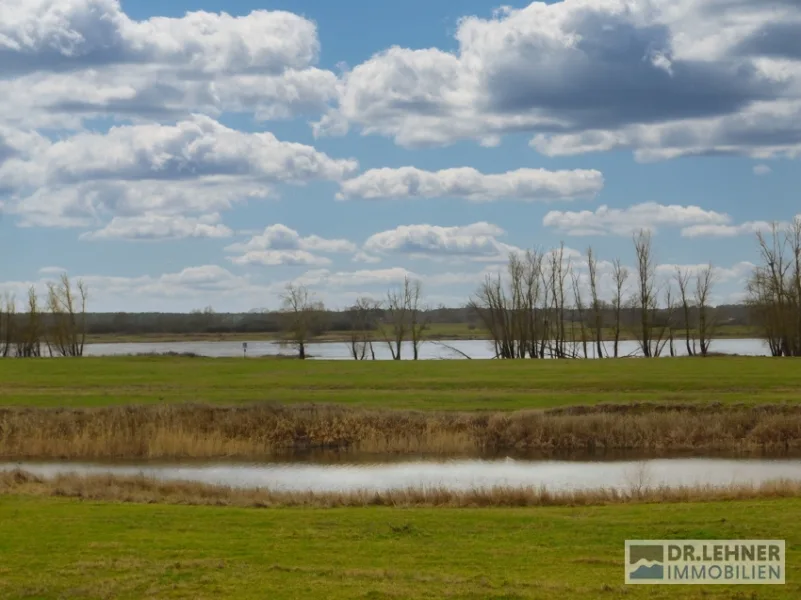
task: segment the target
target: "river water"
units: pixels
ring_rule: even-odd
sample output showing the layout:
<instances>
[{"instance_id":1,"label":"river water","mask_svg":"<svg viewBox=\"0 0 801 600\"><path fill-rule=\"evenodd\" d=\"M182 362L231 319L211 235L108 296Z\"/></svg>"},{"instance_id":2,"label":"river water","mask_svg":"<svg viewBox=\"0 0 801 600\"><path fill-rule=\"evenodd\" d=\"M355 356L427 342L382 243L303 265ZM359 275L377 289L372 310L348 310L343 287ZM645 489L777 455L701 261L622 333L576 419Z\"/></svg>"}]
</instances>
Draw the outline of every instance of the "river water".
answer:
<instances>
[{"instance_id":1,"label":"river water","mask_svg":"<svg viewBox=\"0 0 801 600\"><path fill-rule=\"evenodd\" d=\"M85 348L85 356L129 355L133 354L190 353L212 357L243 357L243 342L204 342L183 342L87 344ZM431 341L423 343L420 350L420 358L425 360L448 359L464 359L465 355L475 359L489 359L494 357L493 344L486 340L455 340L451 341ZM712 342L711 352L751 356L769 356L767 345L760 339L722 339ZM306 353L313 358L331 360L352 360L348 344L341 342L308 344ZM290 347L282 347L278 342L262 341L249 341L247 345L247 357L255 357L294 353ZM619 356L638 355L637 343L633 341L620 342ZM391 353L385 343L374 343L377 360L391 360ZM406 343L402 350L402 357L406 359L413 357L411 343ZM675 343L676 355L686 355L686 348L682 343ZM589 356L594 357L594 348L588 344ZM612 344L606 343L605 348L611 353Z\"/></svg>"},{"instance_id":2,"label":"river water","mask_svg":"<svg viewBox=\"0 0 801 600\"><path fill-rule=\"evenodd\" d=\"M287 491L339 492L350 491L383 491L408 488L443 488L462 491L478 488L505 487L543 487L553 492L607 488L629 489L639 487L747 484L757 484L776 479L801 480L801 459L750 459L683 458L634 461L587 462L554 460L520 461L510 459L480 460L425 461L365 464L264 463L258 464L211 463L199 464L109 464L65 462L36 462L0 463L0 470L22 469L46 478L65 473L93 474L140 475L161 480L189 481L243 488L264 488Z\"/></svg>"}]
</instances>

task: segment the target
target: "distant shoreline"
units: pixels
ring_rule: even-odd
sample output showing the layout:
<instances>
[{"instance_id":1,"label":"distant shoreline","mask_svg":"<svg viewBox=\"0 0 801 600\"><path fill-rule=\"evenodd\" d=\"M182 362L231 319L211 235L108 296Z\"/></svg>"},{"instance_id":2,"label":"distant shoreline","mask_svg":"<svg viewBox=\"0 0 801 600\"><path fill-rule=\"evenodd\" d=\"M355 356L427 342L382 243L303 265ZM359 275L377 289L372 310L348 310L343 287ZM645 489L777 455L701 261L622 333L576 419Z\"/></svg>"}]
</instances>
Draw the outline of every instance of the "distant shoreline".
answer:
<instances>
[{"instance_id":1,"label":"distant shoreline","mask_svg":"<svg viewBox=\"0 0 801 600\"><path fill-rule=\"evenodd\" d=\"M265 332L235 333L200 333L112 334L88 334L85 341L89 344L130 343L170 343L193 342L276 342L281 340L280 334ZM482 341L491 339L488 333L479 329L472 330L459 324L436 324L423 334L424 341ZM712 337L716 339L753 339L761 337L756 328L737 326L721 326ZM348 343L350 332L342 331L327 333L309 340L310 343ZM674 343L683 344L685 332L677 329L674 333ZM637 339L628 332L621 332L620 341L629 341ZM611 333L604 332L603 341L608 343L614 341ZM385 343L378 335L374 343ZM588 342L593 341L592 335L588 332ZM580 342L580 335L576 331L576 338Z\"/></svg>"}]
</instances>

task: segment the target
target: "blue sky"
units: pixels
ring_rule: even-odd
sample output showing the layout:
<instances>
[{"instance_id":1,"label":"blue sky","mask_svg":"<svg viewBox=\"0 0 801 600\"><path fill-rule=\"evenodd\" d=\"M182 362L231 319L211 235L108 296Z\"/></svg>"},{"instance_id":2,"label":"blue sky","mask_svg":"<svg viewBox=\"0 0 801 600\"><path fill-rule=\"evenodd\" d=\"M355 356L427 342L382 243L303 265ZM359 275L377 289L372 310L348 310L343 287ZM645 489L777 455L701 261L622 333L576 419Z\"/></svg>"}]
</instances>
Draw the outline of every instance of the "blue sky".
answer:
<instances>
[{"instance_id":1,"label":"blue sky","mask_svg":"<svg viewBox=\"0 0 801 600\"><path fill-rule=\"evenodd\" d=\"M0 250L4 257L0 289L18 296L64 272L89 283L92 310L188 310L210 305L221 311L276 306L287 282L305 283L331 307L344 307L360 295L381 296L408 275L422 280L430 304L463 304L487 273L500 271L510 251L566 245L579 272L583 253L590 244L601 260L632 263L631 236L639 227L651 228L665 286L677 264L690 269L710 261L719 269L718 303L737 300L757 253L755 234L773 221L788 222L801 212L801 48L792 30L801 30L801 6L790 0L588 0L500 5L481 1L321 2L46 0L5 0L0 12ZM605 261L602 290L611 286Z\"/></svg>"}]
</instances>

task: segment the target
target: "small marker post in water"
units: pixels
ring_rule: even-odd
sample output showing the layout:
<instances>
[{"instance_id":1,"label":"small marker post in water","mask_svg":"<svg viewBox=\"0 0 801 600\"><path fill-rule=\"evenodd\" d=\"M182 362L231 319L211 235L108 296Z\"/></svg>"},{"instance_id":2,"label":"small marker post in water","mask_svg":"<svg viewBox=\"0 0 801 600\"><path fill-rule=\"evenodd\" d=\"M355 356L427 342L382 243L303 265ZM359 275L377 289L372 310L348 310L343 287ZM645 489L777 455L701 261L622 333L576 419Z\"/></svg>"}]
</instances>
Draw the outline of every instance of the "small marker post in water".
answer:
<instances>
[{"instance_id":1,"label":"small marker post in water","mask_svg":"<svg viewBox=\"0 0 801 600\"><path fill-rule=\"evenodd\" d=\"M243 342L242 347L243 345L243 355L245 359L247 355L247 342Z\"/></svg>"}]
</instances>

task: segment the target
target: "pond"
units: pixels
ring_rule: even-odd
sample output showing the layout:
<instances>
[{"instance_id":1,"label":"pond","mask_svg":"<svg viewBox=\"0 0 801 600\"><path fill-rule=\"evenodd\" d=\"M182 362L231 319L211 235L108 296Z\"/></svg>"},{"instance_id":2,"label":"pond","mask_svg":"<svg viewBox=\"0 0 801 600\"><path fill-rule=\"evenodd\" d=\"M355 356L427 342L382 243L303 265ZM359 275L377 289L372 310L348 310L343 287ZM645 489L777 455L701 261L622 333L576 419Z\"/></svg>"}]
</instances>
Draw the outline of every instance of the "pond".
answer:
<instances>
[{"instance_id":1,"label":"pond","mask_svg":"<svg viewBox=\"0 0 801 600\"><path fill-rule=\"evenodd\" d=\"M641 487L746 484L757 484L776 479L801 480L801 459L752 459L680 458L670 459L603 461L576 461L554 460L523 461L510 459L488 460L414 461L369 464L274 463L248 464L237 463L145 464L109 464L66 462L34 462L0 463L0 470L21 469L46 478L61 474L72 473L84 475L109 474L126 476L140 475L161 480L189 481L243 488L266 488L285 491L341 492L350 491L383 491L408 488L441 488L456 490L496 487L544 487L551 491L569 491L604 488L631 489L633 485Z\"/></svg>"}]
</instances>

